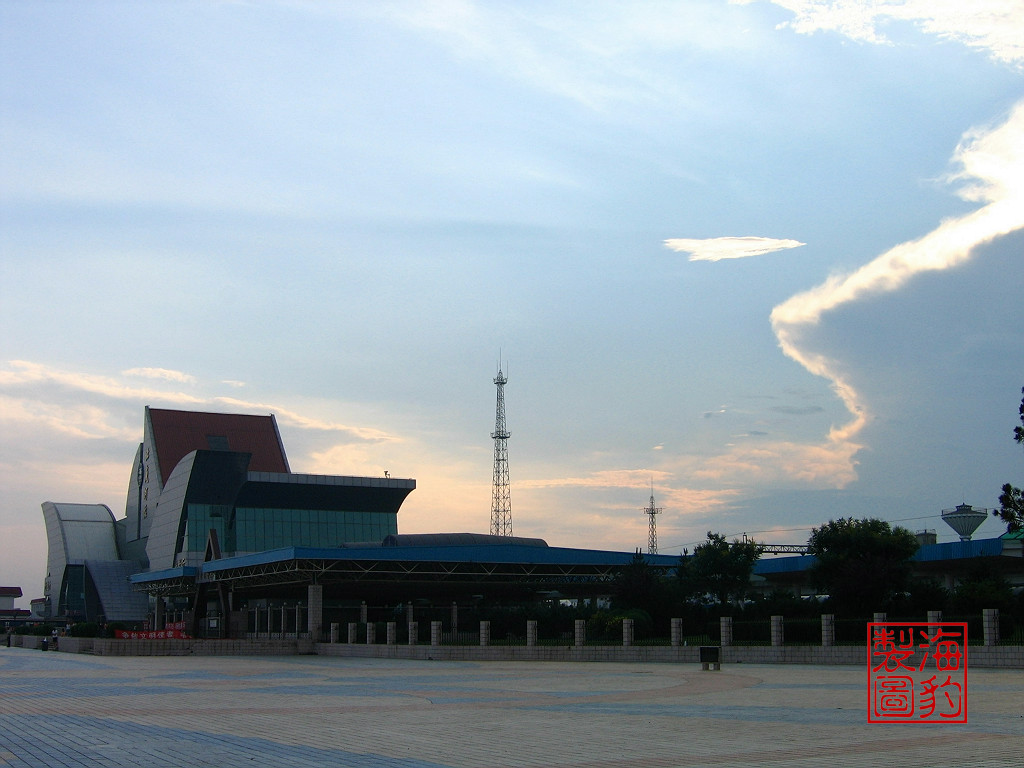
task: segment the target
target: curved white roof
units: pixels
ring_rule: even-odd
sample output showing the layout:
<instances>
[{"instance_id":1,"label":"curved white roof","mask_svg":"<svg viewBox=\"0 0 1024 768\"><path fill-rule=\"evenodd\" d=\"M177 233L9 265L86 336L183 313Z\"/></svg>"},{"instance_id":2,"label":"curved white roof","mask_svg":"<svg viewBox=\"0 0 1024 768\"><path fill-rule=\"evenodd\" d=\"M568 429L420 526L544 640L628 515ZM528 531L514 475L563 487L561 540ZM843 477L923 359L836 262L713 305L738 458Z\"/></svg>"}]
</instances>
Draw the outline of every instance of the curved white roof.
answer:
<instances>
[{"instance_id":1,"label":"curved white roof","mask_svg":"<svg viewBox=\"0 0 1024 768\"><path fill-rule=\"evenodd\" d=\"M63 571L64 565L71 561L98 560L118 560L114 515L108 507L98 504L74 504L45 502L42 506L49 544L48 569L53 576Z\"/></svg>"},{"instance_id":2,"label":"curved white roof","mask_svg":"<svg viewBox=\"0 0 1024 768\"><path fill-rule=\"evenodd\" d=\"M66 522L97 522L110 523L114 521L113 513L106 505L98 504L52 503L59 519Z\"/></svg>"}]
</instances>

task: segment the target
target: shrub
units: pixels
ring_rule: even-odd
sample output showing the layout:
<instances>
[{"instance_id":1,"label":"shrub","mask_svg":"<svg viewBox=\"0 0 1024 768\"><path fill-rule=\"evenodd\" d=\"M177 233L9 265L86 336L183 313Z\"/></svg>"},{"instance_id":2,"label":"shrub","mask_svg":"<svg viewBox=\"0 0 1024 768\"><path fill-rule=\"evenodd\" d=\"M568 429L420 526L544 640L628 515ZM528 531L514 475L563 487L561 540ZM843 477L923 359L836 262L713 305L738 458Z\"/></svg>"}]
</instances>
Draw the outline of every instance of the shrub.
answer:
<instances>
[{"instance_id":1,"label":"shrub","mask_svg":"<svg viewBox=\"0 0 1024 768\"><path fill-rule=\"evenodd\" d=\"M100 628L98 624L94 622L81 622L72 625L68 632L69 636L76 637L94 638L100 636Z\"/></svg>"}]
</instances>

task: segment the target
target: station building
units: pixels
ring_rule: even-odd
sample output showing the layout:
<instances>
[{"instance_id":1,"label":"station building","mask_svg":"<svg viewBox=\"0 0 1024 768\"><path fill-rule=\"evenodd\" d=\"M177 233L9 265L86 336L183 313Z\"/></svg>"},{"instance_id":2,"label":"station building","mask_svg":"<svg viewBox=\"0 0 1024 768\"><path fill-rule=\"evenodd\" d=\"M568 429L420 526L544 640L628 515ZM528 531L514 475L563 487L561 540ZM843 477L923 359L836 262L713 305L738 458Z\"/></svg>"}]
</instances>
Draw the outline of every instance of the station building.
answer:
<instances>
[{"instance_id":1,"label":"station building","mask_svg":"<svg viewBox=\"0 0 1024 768\"><path fill-rule=\"evenodd\" d=\"M79 621L144 621L150 609L147 593L129 588L129 575L196 566L205 560L208 542L214 540L219 557L251 554L288 546L341 546L347 542L377 541L397 532L397 510L416 484L412 479L310 475L291 472L274 416L206 413L145 408L143 438L136 453L128 485L124 517L117 519L107 505L44 502L42 506L48 541L47 575L44 586L44 616Z\"/></svg>"},{"instance_id":2,"label":"station building","mask_svg":"<svg viewBox=\"0 0 1024 768\"><path fill-rule=\"evenodd\" d=\"M152 628L187 620L191 631L217 635L237 635L287 611L294 632L304 631L308 614L319 615L324 604L396 603L443 604L489 600L528 600L546 596L582 597L608 594L610 581L637 553L555 548L540 539L468 533L398 534L398 510L417 484L413 479L292 473L274 416L187 412L146 407L142 440L133 461L123 517L117 519L106 505L45 502L42 506L48 540L48 559L43 608L46 617L71 621L149 623ZM644 555L651 566L668 570L678 565L678 556Z\"/></svg>"}]
</instances>

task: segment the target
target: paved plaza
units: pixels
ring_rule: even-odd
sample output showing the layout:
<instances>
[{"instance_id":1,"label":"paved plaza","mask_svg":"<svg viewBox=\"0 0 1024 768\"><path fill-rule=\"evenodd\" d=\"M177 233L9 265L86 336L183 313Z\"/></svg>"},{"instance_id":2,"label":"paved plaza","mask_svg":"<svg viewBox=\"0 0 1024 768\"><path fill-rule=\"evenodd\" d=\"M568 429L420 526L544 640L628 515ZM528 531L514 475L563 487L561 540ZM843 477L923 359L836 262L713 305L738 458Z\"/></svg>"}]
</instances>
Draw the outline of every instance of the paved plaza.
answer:
<instances>
[{"instance_id":1,"label":"paved plaza","mask_svg":"<svg viewBox=\"0 0 1024 768\"><path fill-rule=\"evenodd\" d=\"M866 671L859 667L729 664L721 671L701 672L699 665L597 663L404 661L316 657L98 657L0 647L0 766L23 768L162 766L417 768L519 767L586 768L783 765L788 766L1024 766L1024 670L970 669L968 724L866 724Z\"/></svg>"}]
</instances>

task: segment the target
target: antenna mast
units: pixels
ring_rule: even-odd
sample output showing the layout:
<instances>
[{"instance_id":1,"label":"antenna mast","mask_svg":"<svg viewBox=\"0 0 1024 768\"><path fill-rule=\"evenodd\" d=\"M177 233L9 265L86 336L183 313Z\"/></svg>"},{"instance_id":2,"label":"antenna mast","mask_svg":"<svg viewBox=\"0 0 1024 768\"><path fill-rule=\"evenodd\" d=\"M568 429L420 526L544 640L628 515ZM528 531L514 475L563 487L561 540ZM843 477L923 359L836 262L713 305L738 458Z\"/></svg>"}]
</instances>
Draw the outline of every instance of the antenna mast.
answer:
<instances>
[{"instance_id":1,"label":"antenna mast","mask_svg":"<svg viewBox=\"0 0 1024 768\"><path fill-rule=\"evenodd\" d=\"M643 509L643 513L649 516L649 527L648 550L648 554L658 554L658 549L656 525L656 515L662 513L662 508L655 507L655 501L653 491L653 480L651 486L651 494L648 506Z\"/></svg>"},{"instance_id":2,"label":"antenna mast","mask_svg":"<svg viewBox=\"0 0 1024 768\"><path fill-rule=\"evenodd\" d=\"M512 537L512 526L507 447L507 443L510 433L506 430L504 396L503 388L508 378L503 374L499 360L498 375L492 380L497 388L495 429L491 436L494 441L494 458L491 521L491 535Z\"/></svg>"}]
</instances>

